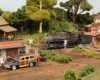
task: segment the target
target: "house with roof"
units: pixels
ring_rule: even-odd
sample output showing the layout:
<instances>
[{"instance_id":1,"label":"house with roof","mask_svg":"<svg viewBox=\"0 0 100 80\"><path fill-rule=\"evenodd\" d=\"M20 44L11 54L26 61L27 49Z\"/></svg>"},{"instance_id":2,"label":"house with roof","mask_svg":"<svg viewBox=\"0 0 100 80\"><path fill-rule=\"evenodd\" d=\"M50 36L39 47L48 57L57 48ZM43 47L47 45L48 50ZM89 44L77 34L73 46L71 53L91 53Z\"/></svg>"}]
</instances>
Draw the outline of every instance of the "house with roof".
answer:
<instances>
[{"instance_id":1,"label":"house with roof","mask_svg":"<svg viewBox=\"0 0 100 80\"><path fill-rule=\"evenodd\" d=\"M94 22L90 24L87 26L85 27L89 27L90 31L85 33L87 35L91 35L92 37L92 41L96 47L100 42L100 14L94 14Z\"/></svg>"},{"instance_id":2,"label":"house with roof","mask_svg":"<svg viewBox=\"0 0 100 80\"><path fill-rule=\"evenodd\" d=\"M4 36L4 37L8 34L12 32L18 31L17 30L17 29L13 27L11 27L7 21L1 16L0 17L0 38Z\"/></svg>"},{"instance_id":3,"label":"house with roof","mask_svg":"<svg viewBox=\"0 0 100 80\"><path fill-rule=\"evenodd\" d=\"M100 14L95 14L93 15L94 17L94 23L100 23Z\"/></svg>"},{"instance_id":4,"label":"house with roof","mask_svg":"<svg viewBox=\"0 0 100 80\"><path fill-rule=\"evenodd\" d=\"M1 40L2 37L7 37L6 36L6 35L11 33L17 31L17 29L13 27L11 27L7 21L1 16L0 17L0 56L1 56L5 55L3 54L6 53L6 56L12 56L10 57L15 58L15 56L16 56L23 53L23 54L27 54L32 53L30 54L38 53L38 48L34 46L34 49L31 45L23 43L22 40L23 39L20 39L8 40L9 39L5 40ZM5 39L7 38L3 38Z\"/></svg>"}]
</instances>

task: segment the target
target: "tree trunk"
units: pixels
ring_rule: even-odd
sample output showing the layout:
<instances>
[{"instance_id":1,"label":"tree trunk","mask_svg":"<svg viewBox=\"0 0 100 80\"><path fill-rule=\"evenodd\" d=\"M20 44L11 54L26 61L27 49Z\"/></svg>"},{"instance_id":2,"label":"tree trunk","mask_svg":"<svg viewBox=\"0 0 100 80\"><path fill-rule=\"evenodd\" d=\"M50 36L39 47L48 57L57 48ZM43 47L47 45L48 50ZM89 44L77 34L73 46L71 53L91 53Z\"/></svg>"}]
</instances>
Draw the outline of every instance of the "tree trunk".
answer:
<instances>
[{"instance_id":1,"label":"tree trunk","mask_svg":"<svg viewBox=\"0 0 100 80\"><path fill-rule=\"evenodd\" d=\"M74 23L76 20L76 16L77 15L73 14L73 19L72 17Z\"/></svg>"},{"instance_id":2,"label":"tree trunk","mask_svg":"<svg viewBox=\"0 0 100 80\"><path fill-rule=\"evenodd\" d=\"M23 32L23 29L26 27L24 26L19 28L21 29L21 32Z\"/></svg>"},{"instance_id":3,"label":"tree trunk","mask_svg":"<svg viewBox=\"0 0 100 80\"><path fill-rule=\"evenodd\" d=\"M42 26L43 22L40 22L39 31L41 34L42 30ZM40 11L42 8L42 1L40 0Z\"/></svg>"},{"instance_id":4,"label":"tree trunk","mask_svg":"<svg viewBox=\"0 0 100 80\"><path fill-rule=\"evenodd\" d=\"M43 22L40 22L39 31L41 34L42 30L42 26Z\"/></svg>"}]
</instances>

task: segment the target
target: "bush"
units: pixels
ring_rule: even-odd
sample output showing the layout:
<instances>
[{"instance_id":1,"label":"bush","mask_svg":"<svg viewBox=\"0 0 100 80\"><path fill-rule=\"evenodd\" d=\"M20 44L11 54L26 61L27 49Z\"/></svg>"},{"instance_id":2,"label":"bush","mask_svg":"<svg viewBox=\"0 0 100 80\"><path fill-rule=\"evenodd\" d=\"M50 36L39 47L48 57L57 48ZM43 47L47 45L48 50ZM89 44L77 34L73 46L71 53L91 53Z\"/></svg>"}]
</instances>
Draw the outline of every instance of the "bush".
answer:
<instances>
[{"instance_id":1,"label":"bush","mask_svg":"<svg viewBox=\"0 0 100 80\"><path fill-rule=\"evenodd\" d=\"M73 52L75 52L80 53L86 51L83 49L79 49L79 45L75 47L72 51Z\"/></svg>"},{"instance_id":2,"label":"bush","mask_svg":"<svg viewBox=\"0 0 100 80\"><path fill-rule=\"evenodd\" d=\"M72 70L68 67L68 68L64 73L64 79L67 80L79 80L80 79L79 74L76 73L76 72Z\"/></svg>"},{"instance_id":3,"label":"bush","mask_svg":"<svg viewBox=\"0 0 100 80\"><path fill-rule=\"evenodd\" d=\"M87 74L91 74L90 73L95 71L95 68L90 65L89 65L84 68Z\"/></svg>"},{"instance_id":4,"label":"bush","mask_svg":"<svg viewBox=\"0 0 100 80\"><path fill-rule=\"evenodd\" d=\"M63 56L65 55L61 56L60 56L58 52L54 52L50 51L39 50L39 52L37 52L41 55L39 56L44 56L48 59L50 59L57 62L68 63L72 61L72 58L68 56Z\"/></svg>"},{"instance_id":5,"label":"bush","mask_svg":"<svg viewBox=\"0 0 100 80\"><path fill-rule=\"evenodd\" d=\"M84 50L86 51L82 52L83 55L89 57L93 57L95 55L95 51L90 49L88 50Z\"/></svg>"},{"instance_id":6,"label":"bush","mask_svg":"<svg viewBox=\"0 0 100 80\"><path fill-rule=\"evenodd\" d=\"M86 71L82 71L80 74L81 77L87 76L87 72Z\"/></svg>"},{"instance_id":7,"label":"bush","mask_svg":"<svg viewBox=\"0 0 100 80\"><path fill-rule=\"evenodd\" d=\"M60 79L53 79L56 80L83 80L82 78L82 77L86 76L91 73L95 71L96 69L90 65L86 65L88 66L84 67L84 71L82 71L79 73L76 72L72 70L68 67L68 68L64 73L64 79L58 78ZM89 77L88 77L88 80L90 80ZM85 80L87 80L87 79L83 79ZM99 74L98 77L99 79ZM99 70L99 72L100 72L100 71Z\"/></svg>"}]
</instances>

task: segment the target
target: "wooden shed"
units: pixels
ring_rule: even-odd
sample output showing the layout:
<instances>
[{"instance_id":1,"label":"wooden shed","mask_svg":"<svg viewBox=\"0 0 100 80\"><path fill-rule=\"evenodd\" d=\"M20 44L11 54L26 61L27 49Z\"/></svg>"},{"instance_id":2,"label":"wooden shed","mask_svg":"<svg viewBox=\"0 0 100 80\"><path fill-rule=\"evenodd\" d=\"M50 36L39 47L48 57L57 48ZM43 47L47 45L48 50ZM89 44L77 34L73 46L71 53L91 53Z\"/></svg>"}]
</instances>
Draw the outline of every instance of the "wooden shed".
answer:
<instances>
[{"instance_id":1,"label":"wooden shed","mask_svg":"<svg viewBox=\"0 0 100 80\"><path fill-rule=\"evenodd\" d=\"M9 35L10 32L14 32L18 30L17 29L8 25L10 24L1 16L0 17L0 36L1 38L4 34L4 38L8 32Z\"/></svg>"}]
</instances>

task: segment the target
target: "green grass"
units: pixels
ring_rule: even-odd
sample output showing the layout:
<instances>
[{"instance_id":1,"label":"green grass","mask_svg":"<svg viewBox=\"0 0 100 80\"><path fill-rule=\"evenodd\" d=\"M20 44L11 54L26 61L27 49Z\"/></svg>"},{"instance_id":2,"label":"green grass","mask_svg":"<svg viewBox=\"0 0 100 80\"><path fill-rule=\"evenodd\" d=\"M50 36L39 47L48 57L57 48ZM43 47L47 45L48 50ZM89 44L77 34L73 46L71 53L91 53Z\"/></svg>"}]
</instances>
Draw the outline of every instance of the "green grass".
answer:
<instances>
[{"instance_id":1,"label":"green grass","mask_svg":"<svg viewBox=\"0 0 100 80\"><path fill-rule=\"evenodd\" d=\"M100 70L98 70L92 73L87 76L83 77L82 80L100 80Z\"/></svg>"},{"instance_id":2,"label":"green grass","mask_svg":"<svg viewBox=\"0 0 100 80\"><path fill-rule=\"evenodd\" d=\"M29 39L33 39L33 42L34 44L39 43L42 41L43 41L43 37L45 36L45 33L35 33L31 35L29 34L25 34L27 35L20 34L16 36L16 39L23 39L23 43L29 43Z\"/></svg>"}]
</instances>

